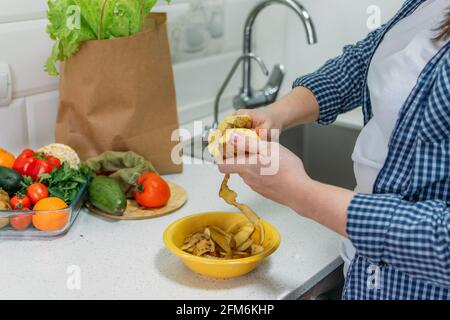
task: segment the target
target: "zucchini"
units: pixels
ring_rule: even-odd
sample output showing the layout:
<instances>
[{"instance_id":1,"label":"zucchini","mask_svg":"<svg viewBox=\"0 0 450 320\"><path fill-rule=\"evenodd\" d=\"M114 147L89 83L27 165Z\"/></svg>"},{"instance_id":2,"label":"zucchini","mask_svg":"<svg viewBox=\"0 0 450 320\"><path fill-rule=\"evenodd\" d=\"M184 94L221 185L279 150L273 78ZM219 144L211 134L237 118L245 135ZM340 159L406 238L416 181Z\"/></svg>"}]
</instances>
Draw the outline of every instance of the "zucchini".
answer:
<instances>
[{"instance_id":1,"label":"zucchini","mask_svg":"<svg viewBox=\"0 0 450 320\"><path fill-rule=\"evenodd\" d=\"M127 206L127 202L126 197L117 181L111 178L103 176L96 176L92 181L89 187L89 199L92 205L97 208L109 214L116 216L123 216Z\"/></svg>"},{"instance_id":2,"label":"zucchini","mask_svg":"<svg viewBox=\"0 0 450 320\"><path fill-rule=\"evenodd\" d=\"M11 196L13 196L22 188L23 176L18 173L15 171L9 168L0 166L0 188L1 188L5 191Z\"/></svg>"}]
</instances>

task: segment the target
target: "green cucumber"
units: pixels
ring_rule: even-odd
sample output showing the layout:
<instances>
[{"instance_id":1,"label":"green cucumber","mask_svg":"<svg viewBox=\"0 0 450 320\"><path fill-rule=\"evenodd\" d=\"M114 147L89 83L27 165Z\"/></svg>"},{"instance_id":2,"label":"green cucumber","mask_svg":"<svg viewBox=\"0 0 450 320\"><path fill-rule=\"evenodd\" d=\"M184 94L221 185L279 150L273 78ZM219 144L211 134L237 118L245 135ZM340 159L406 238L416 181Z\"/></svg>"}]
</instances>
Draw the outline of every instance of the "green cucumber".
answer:
<instances>
[{"instance_id":1,"label":"green cucumber","mask_svg":"<svg viewBox=\"0 0 450 320\"><path fill-rule=\"evenodd\" d=\"M6 191L10 196L14 196L22 187L23 176L18 173L15 171L9 168L0 166L0 188Z\"/></svg>"},{"instance_id":2,"label":"green cucumber","mask_svg":"<svg viewBox=\"0 0 450 320\"><path fill-rule=\"evenodd\" d=\"M96 176L92 181L89 188L89 199L92 205L97 208L109 214L116 216L123 216L127 206L127 201L125 195L121 189L119 183L115 180L111 178L103 176Z\"/></svg>"}]
</instances>

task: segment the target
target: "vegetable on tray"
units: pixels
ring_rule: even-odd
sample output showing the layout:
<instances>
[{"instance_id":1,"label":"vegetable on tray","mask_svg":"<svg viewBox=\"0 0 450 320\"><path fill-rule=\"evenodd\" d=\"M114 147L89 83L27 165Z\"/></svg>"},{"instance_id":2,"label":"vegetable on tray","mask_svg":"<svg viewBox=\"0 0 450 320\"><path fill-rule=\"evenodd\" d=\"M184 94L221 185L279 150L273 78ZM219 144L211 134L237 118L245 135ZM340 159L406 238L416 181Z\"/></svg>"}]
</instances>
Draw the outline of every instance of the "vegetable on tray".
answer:
<instances>
[{"instance_id":1,"label":"vegetable on tray","mask_svg":"<svg viewBox=\"0 0 450 320\"><path fill-rule=\"evenodd\" d=\"M15 159L14 155L7 151L2 148L0 148L0 166L10 168L13 166Z\"/></svg>"},{"instance_id":2,"label":"vegetable on tray","mask_svg":"<svg viewBox=\"0 0 450 320\"><path fill-rule=\"evenodd\" d=\"M44 184L40 183L35 183L30 185L29 185L26 191L28 197L34 206L36 204L41 200L47 198L49 195L47 187Z\"/></svg>"},{"instance_id":3,"label":"vegetable on tray","mask_svg":"<svg viewBox=\"0 0 450 320\"><path fill-rule=\"evenodd\" d=\"M17 230L24 230L28 228L31 224L32 220L32 215L31 213L29 214L22 214L14 216L9 219L9 222L14 229ZM29 211L31 209L27 208L24 208L19 210Z\"/></svg>"},{"instance_id":4,"label":"vegetable on tray","mask_svg":"<svg viewBox=\"0 0 450 320\"><path fill-rule=\"evenodd\" d=\"M122 190L126 195L128 197L133 197L133 186L140 175L146 172L157 172L151 163L140 155L132 151L124 152L107 151L100 155L87 160L86 165L98 175L106 175L118 182Z\"/></svg>"},{"instance_id":5,"label":"vegetable on tray","mask_svg":"<svg viewBox=\"0 0 450 320\"><path fill-rule=\"evenodd\" d=\"M18 192L22 187L22 183L24 179L22 175L11 169L6 167L0 167L0 188L7 192L10 196L14 196L16 192Z\"/></svg>"},{"instance_id":6,"label":"vegetable on tray","mask_svg":"<svg viewBox=\"0 0 450 320\"><path fill-rule=\"evenodd\" d=\"M77 153L70 147L66 145L62 144L55 143L42 147L37 151L58 158L62 162L67 162L71 168L77 169L80 165L80 159Z\"/></svg>"},{"instance_id":7,"label":"vegetable on tray","mask_svg":"<svg viewBox=\"0 0 450 320\"><path fill-rule=\"evenodd\" d=\"M141 175L137 180L134 195L134 197L139 204L145 208L157 208L165 206L168 202L170 198L171 194L170 188L167 182L161 178L158 174L149 172Z\"/></svg>"},{"instance_id":8,"label":"vegetable on tray","mask_svg":"<svg viewBox=\"0 0 450 320\"><path fill-rule=\"evenodd\" d=\"M80 193L84 186L88 184L93 174L92 170L85 166L79 165L79 157L72 148L61 144L53 144L42 148L37 152L27 148L15 159L10 168L5 166L0 166L0 211L2 211L0 219L0 229L5 228L9 224L11 228L20 231L27 229L31 225L41 231L55 231L63 229L68 223L70 218L70 210L63 210L69 207ZM0 148L0 158L10 153ZM14 159L12 154L9 158Z\"/></svg>"},{"instance_id":9,"label":"vegetable on tray","mask_svg":"<svg viewBox=\"0 0 450 320\"><path fill-rule=\"evenodd\" d=\"M59 169L61 166L61 161L57 158L47 154L43 153L38 153L30 149L25 149L17 158L14 163L13 168L15 171L24 176L28 176L34 181L38 181L42 174L50 173L54 168Z\"/></svg>"},{"instance_id":10,"label":"vegetable on tray","mask_svg":"<svg viewBox=\"0 0 450 320\"><path fill-rule=\"evenodd\" d=\"M10 198L7 192L0 188L0 211L3 210L9 210L11 209L10 204ZM0 229L4 228L5 227L9 224L9 218L0 218Z\"/></svg>"},{"instance_id":11,"label":"vegetable on tray","mask_svg":"<svg viewBox=\"0 0 450 320\"><path fill-rule=\"evenodd\" d=\"M49 173L41 175L41 182L48 186L48 192L50 196L59 198L69 205L73 202L83 186L88 182L89 178L92 174L92 172L88 167L82 166L78 169L71 168L67 162L64 162L59 169L55 169Z\"/></svg>"},{"instance_id":12,"label":"vegetable on tray","mask_svg":"<svg viewBox=\"0 0 450 320\"><path fill-rule=\"evenodd\" d=\"M62 229L68 223L69 217L69 211L60 211L68 207L66 203L62 200L58 198L53 197L49 197L41 200L35 205L34 210L36 211L32 218L32 222L34 227L39 230L44 231L54 231Z\"/></svg>"},{"instance_id":13,"label":"vegetable on tray","mask_svg":"<svg viewBox=\"0 0 450 320\"><path fill-rule=\"evenodd\" d=\"M28 211L31 207L31 201L29 197L20 193L17 193L10 201L10 205L13 211L14 210L24 210L28 209Z\"/></svg>"},{"instance_id":14,"label":"vegetable on tray","mask_svg":"<svg viewBox=\"0 0 450 320\"><path fill-rule=\"evenodd\" d=\"M103 211L112 215L118 216L122 216L126 210L127 204L127 200L118 182L111 178L103 176L96 176L92 181L89 188L89 199L92 204L97 208Z\"/></svg>"},{"instance_id":15,"label":"vegetable on tray","mask_svg":"<svg viewBox=\"0 0 450 320\"><path fill-rule=\"evenodd\" d=\"M7 192L0 188L0 210L11 210L10 202L10 198Z\"/></svg>"}]
</instances>

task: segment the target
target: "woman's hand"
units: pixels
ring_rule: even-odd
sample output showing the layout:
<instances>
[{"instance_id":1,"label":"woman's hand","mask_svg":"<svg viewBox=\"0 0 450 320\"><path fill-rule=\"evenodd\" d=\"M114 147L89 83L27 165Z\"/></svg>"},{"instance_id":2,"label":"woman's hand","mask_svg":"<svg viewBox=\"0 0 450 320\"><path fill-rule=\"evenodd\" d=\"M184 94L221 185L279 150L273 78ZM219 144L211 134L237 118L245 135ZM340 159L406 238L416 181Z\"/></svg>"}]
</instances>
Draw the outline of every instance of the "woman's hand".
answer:
<instances>
[{"instance_id":1,"label":"woman's hand","mask_svg":"<svg viewBox=\"0 0 450 320\"><path fill-rule=\"evenodd\" d=\"M219 170L223 173L235 173L239 174L247 185L248 185L256 192L267 198L292 208L299 192L304 188L308 188L308 186L312 181L306 173L302 162L297 156L287 149L276 142L260 141L249 141L247 137L237 134L233 134L230 142L236 146L238 150L238 156L219 165Z\"/></svg>"},{"instance_id":2,"label":"woman's hand","mask_svg":"<svg viewBox=\"0 0 450 320\"><path fill-rule=\"evenodd\" d=\"M304 87L298 87L294 89L287 95L276 102L264 108L247 110L245 109L237 111L236 114L241 115L248 115L252 117L253 121L251 128L256 129L277 130L280 132L285 129L294 125L310 123L316 121L319 117L319 105L313 93L308 89Z\"/></svg>"},{"instance_id":3,"label":"woman's hand","mask_svg":"<svg viewBox=\"0 0 450 320\"><path fill-rule=\"evenodd\" d=\"M274 130L278 130L279 133L283 128L283 124L281 120L270 106L265 108L255 109L242 109L237 111L234 115L249 115L252 119L252 123L250 129L259 129L257 130L263 129L267 131Z\"/></svg>"},{"instance_id":4,"label":"woman's hand","mask_svg":"<svg viewBox=\"0 0 450 320\"><path fill-rule=\"evenodd\" d=\"M265 197L288 207L300 214L317 222L346 237L347 209L355 193L348 190L318 182L310 178L305 170L301 159L287 149L277 143L262 140L251 141L246 137L237 134L233 134L230 142L236 146L238 154L235 158L229 159L219 165L219 170L223 173L236 173L255 191Z\"/></svg>"}]
</instances>

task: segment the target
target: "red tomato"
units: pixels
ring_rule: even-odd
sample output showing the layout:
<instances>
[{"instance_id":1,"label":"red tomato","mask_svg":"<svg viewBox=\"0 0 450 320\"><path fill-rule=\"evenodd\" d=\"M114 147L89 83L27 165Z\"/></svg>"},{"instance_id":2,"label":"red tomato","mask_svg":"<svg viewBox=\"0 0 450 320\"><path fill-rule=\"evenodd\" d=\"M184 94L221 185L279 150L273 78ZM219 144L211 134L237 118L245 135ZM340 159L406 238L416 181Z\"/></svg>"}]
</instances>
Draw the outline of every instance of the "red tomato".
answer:
<instances>
[{"instance_id":1,"label":"red tomato","mask_svg":"<svg viewBox=\"0 0 450 320\"><path fill-rule=\"evenodd\" d=\"M37 183L30 185L27 190L27 195L31 201L33 205L37 203L41 200L47 198L48 198L49 195L48 190L46 186L40 183Z\"/></svg>"},{"instance_id":2,"label":"red tomato","mask_svg":"<svg viewBox=\"0 0 450 320\"><path fill-rule=\"evenodd\" d=\"M15 196L10 200L11 209L12 208L14 210L20 210L26 208L30 208L31 206L31 202L28 196L19 194Z\"/></svg>"},{"instance_id":3,"label":"red tomato","mask_svg":"<svg viewBox=\"0 0 450 320\"><path fill-rule=\"evenodd\" d=\"M13 228L17 230L22 230L27 229L30 225L32 221L32 214L21 214L14 217L10 218L10 223ZM23 208L22 211L28 211L31 209L27 208Z\"/></svg>"},{"instance_id":4,"label":"red tomato","mask_svg":"<svg viewBox=\"0 0 450 320\"><path fill-rule=\"evenodd\" d=\"M134 197L138 203L142 206L146 208L158 208L164 206L168 203L171 194L169 186L160 176L154 173L144 173L138 178L137 183L134 194Z\"/></svg>"},{"instance_id":5,"label":"red tomato","mask_svg":"<svg viewBox=\"0 0 450 320\"><path fill-rule=\"evenodd\" d=\"M41 174L50 173L54 168L58 169L62 166L60 160L52 156L41 153L37 153L30 149L26 149L18 156L13 165L13 169L22 175L31 177L33 181L38 181Z\"/></svg>"},{"instance_id":6,"label":"red tomato","mask_svg":"<svg viewBox=\"0 0 450 320\"><path fill-rule=\"evenodd\" d=\"M57 158L52 156L48 156L47 154L48 162L52 168L60 169L61 165L61 161Z\"/></svg>"}]
</instances>

